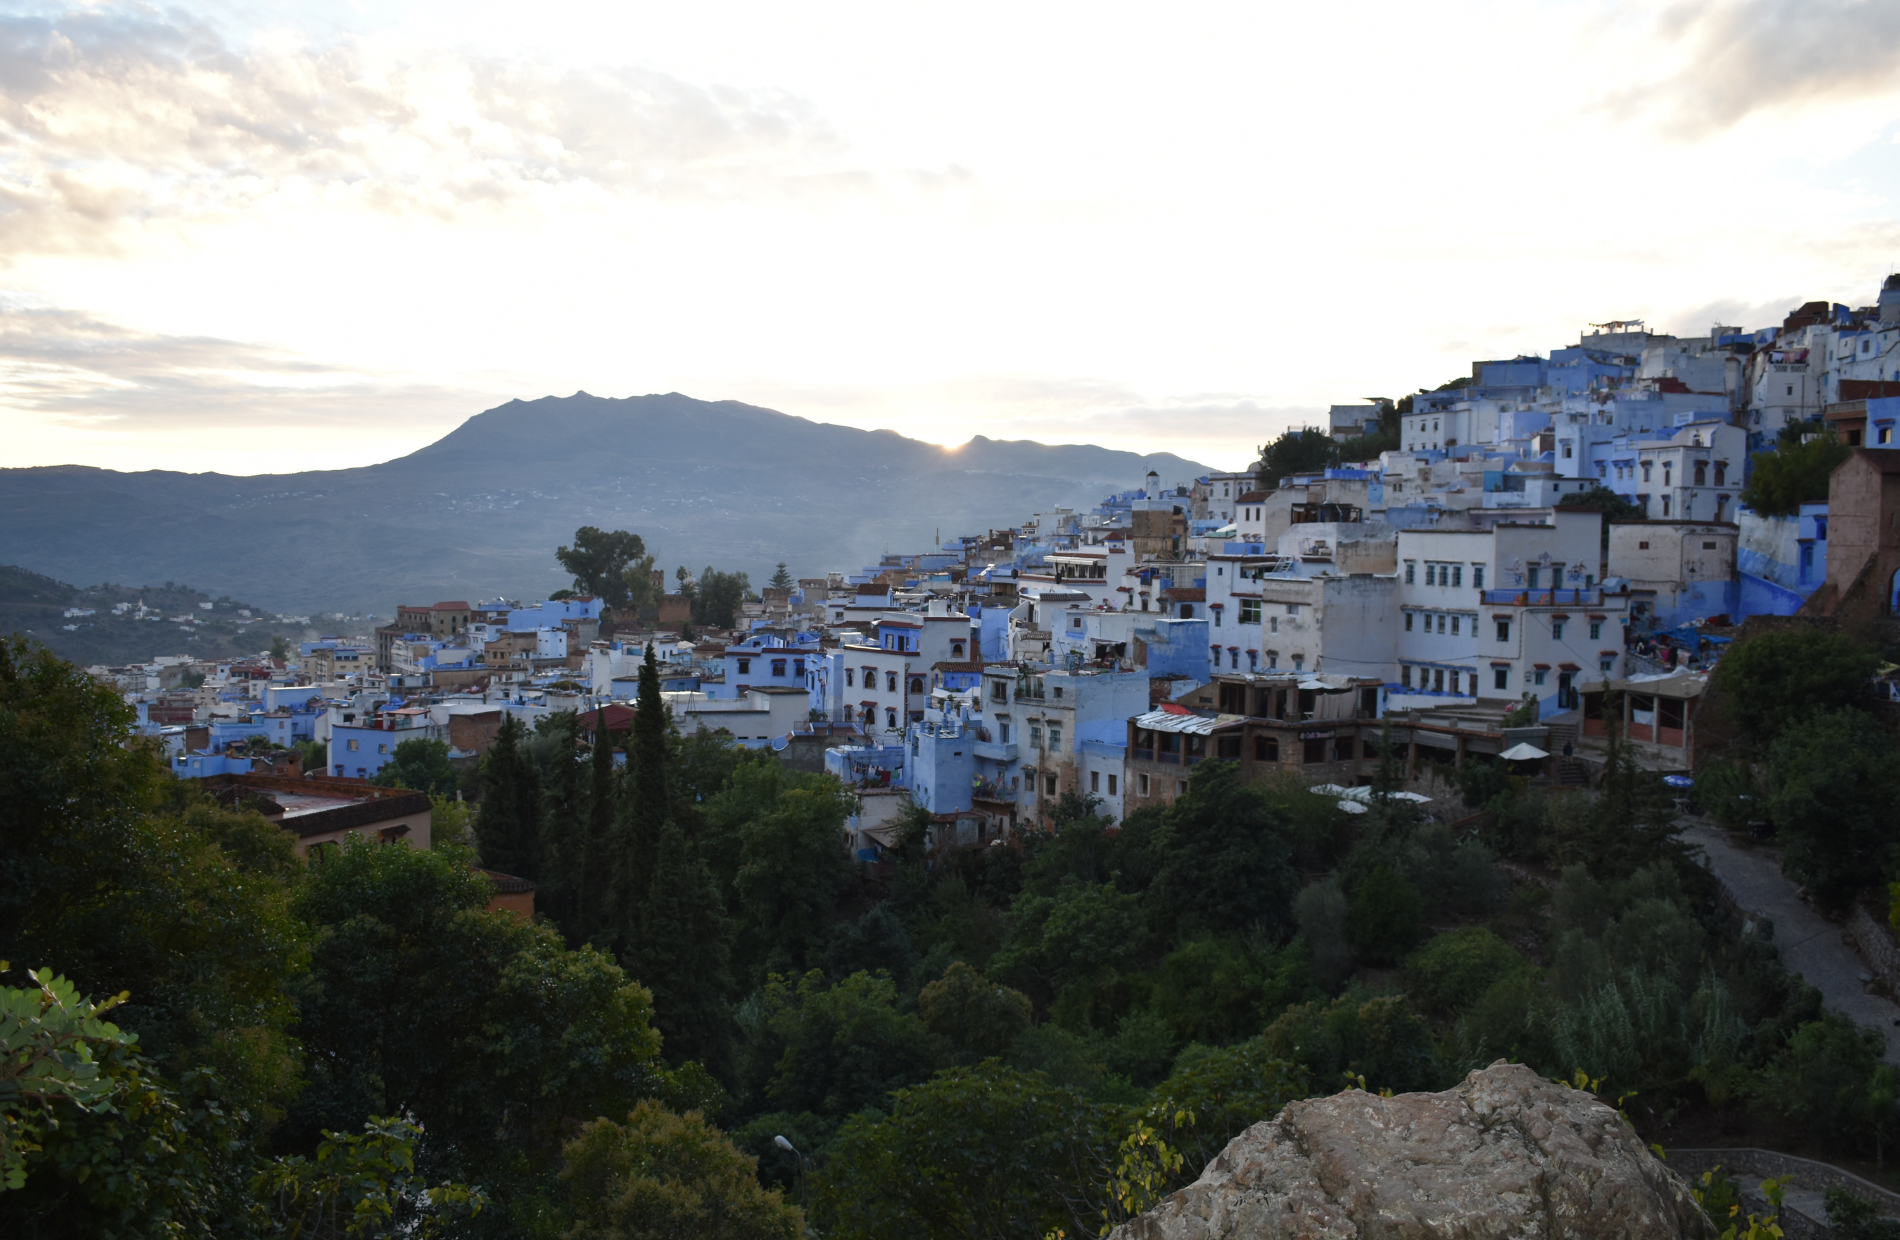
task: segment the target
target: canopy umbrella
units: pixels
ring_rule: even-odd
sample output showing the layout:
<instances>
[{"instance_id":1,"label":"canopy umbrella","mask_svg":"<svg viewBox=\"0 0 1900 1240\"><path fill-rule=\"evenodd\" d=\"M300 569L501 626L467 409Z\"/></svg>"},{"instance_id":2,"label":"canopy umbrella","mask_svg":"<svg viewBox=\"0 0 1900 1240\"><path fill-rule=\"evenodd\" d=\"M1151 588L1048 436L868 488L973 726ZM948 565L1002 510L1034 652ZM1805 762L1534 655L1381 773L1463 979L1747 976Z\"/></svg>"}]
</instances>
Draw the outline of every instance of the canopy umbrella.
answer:
<instances>
[{"instance_id":1,"label":"canopy umbrella","mask_svg":"<svg viewBox=\"0 0 1900 1240\"><path fill-rule=\"evenodd\" d=\"M1500 754L1501 759L1508 761L1524 761L1542 759L1549 756L1548 752L1526 742L1521 742Z\"/></svg>"},{"instance_id":2,"label":"canopy umbrella","mask_svg":"<svg viewBox=\"0 0 1900 1240\"><path fill-rule=\"evenodd\" d=\"M1694 780L1686 775L1676 774L1664 776L1664 783L1671 788L1682 789L1693 788Z\"/></svg>"},{"instance_id":3,"label":"canopy umbrella","mask_svg":"<svg viewBox=\"0 0 1900 1240\"><path fill-rule=\"evenodd\" d=\"M1350 814L1363 814L1368 812L1368 806L1357 801L1341 799L1337 803L1339 809Z\"/></svg>"}]
</instances>

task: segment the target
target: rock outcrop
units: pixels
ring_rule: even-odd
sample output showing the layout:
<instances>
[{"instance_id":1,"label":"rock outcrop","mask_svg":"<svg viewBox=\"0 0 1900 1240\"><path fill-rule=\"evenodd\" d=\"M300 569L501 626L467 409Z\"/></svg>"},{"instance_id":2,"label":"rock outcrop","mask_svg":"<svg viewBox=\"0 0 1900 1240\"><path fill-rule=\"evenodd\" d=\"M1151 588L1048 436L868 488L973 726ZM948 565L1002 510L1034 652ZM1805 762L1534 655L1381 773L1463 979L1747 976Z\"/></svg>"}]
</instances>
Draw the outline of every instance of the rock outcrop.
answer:
<instances>
[{"instance_id":1,"label":"rock outcrop","mask_svg":"<svg viewBox=\"0 0 1900 1240\"><path fill-rule=\"evenodd\" d=\"M1232 1141L1195 1182L1113 1232L1113 1240L1559 1240L1711 1240L1715 1233L1682 1180L1663 1165L1616 1111L1589 1095L1543 1079L1526 1067L1501 1062L1471 1074L1452 1091L1381 1097L1358 1090L1289 1104L1275 1119L1254 1125Z\"/></svg>"}]
</instances>

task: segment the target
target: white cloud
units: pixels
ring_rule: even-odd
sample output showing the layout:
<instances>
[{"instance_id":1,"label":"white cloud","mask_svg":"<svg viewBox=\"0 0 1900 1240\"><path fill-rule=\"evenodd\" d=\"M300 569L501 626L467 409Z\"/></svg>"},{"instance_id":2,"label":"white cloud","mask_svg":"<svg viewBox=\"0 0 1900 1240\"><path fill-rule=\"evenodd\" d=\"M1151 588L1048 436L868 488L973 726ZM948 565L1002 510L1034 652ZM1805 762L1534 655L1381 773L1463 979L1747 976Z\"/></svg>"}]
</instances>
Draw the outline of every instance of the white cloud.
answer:
<instances>
[{"instance_id":1,"label":"white cloud","mask_svg":"<svg viewBox=\"0 0 1900 1240\"><path fill-rule=\"evenodd\" d=\"M137 226L309 203L444 215L523 200L568 201L593 195L716 201L738 197L855 191L876 178L842 161L843 146L807 103L785 92L694 84L654 70L622 66L559 69L524 61L443 54L406 59L350 37L320 46L289 36L232 45L218 29L175 12L101 7L48 17L0 16L0 245L7 252L85 250L124 244Z\"/></svg>"}]
</instances>

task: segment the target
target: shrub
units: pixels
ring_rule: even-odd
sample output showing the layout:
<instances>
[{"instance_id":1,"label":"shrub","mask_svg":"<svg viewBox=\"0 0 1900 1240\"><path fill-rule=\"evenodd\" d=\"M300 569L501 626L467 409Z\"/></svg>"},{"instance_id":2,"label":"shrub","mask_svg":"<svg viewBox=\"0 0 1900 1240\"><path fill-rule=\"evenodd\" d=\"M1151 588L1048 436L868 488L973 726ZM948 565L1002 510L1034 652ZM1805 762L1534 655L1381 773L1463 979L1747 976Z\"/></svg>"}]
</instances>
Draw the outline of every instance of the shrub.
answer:
<instances>
[{"instance_id":1,"label":"shrub","mask_svg":"<svg viewBox=\"0 0 1900 1240\"><path fill-rule=\"evenodd\" d=\"M1402 875L1388 866L1379 866L1368 876L1352 899L1347 917L1348 936L1354 948L1374 963L1388 964L1396 962L1418 941L1425 902L1416 887Z\"/></svg>"},{"instance_id":2,"label":"shrub","mask_svg":"<svg viewBox=\"0 0 1900 1240\"><path fill-rule=\"evenodd\" d=\"M1404 963L1410 985L1407 992L1429 1013L1449 1017L1463 1011L1500 980L1529 968L1529 962L1490 930L1476 927L1439 934L1413 953Z\"/></svg>"}]
</instances>

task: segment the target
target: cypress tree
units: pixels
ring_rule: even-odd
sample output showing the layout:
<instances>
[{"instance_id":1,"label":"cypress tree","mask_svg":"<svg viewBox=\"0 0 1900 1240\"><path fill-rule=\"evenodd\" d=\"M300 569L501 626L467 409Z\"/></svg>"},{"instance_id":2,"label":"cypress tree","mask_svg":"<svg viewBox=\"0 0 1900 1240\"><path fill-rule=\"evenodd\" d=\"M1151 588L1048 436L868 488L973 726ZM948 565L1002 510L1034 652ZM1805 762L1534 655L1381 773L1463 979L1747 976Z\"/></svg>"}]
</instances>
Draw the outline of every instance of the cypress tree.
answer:
<instances>
[{"instance_id":1,"label":"cypress tree","mask_svg":"<svg viewBox=\"0 0 1900 1240\"><path fill-rule=\"evenodd\" d=\"M638 695L627 757L630 795L624 809L622 825L624 868L619 885L623 914L630 928L637 922L636 910L651 888L663 832L670 815L667 769L668 758L666 710L661 696L654 648L649 642L640 674Z\"/></svg>"},{"instance_id":2,"label":"cypress tree","mask_svg":"<svg viewBox=\"0 0 1900 1240\"><path fill-rule=\"evenodd\" d=\"M613 874L615 803L615 773L612 759L613 737L608 725L607 708L604 704L595 711L586 813L578 855L577 902L574 933L580 940L592 942L599 949L611 951L615 945L616 913Z\"/></svg>"},{"instance_id":3,"label":"cypress tree","mask_svg":"<svg viewBox=\"0 0 1900 1240\"><path fill-rule=\"evenodd\" d=\"M474 828L483 865L498 871L539 882L541 878L541 785L537 766L521 747L527 729L513 716L505 714L493 744L481 764L483 797Z\"/></svg>"},{"instance_id":4,"label":"cypress tree","mask_svg":"<svg viewBox=\"0 0 1900 1240\"><path fill-rule=\"evenodd\" d=\"M578 923L580 878L583 871L581 816L583 792L579 762L577 716L570 710L546 717L536 725L537 737L548 740L553 759L542 776L541 876L538 880L537 903L563 931L571 945L578 946L582 940Z\"/></svg>"},{"instance_id":5,"label":"cypress tree","mask_svg":"<svg viewBox=\"0 0 1900 1240\"><path fill-rule=\"evenodd\" d=\"M646 898L640 905L631 953L632 974L653 993L655 1023L662 1033L664 1054L675 1064L697 1059L718 1076L726 1076L729 1070L731 1017L730 928L712 873L672 820L662 823L654 872Z\"/></svg>"}]
</instances>

